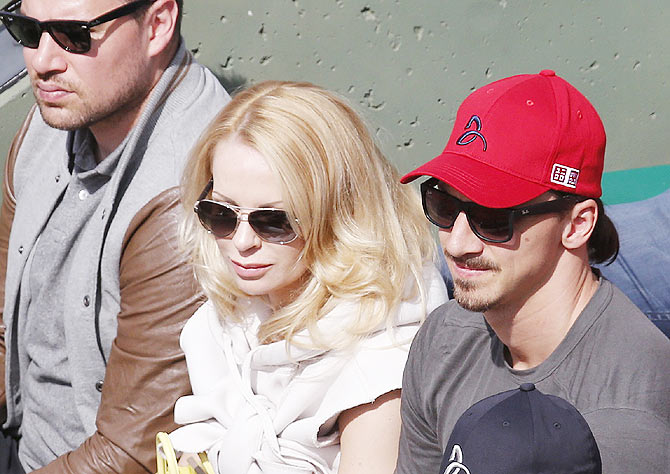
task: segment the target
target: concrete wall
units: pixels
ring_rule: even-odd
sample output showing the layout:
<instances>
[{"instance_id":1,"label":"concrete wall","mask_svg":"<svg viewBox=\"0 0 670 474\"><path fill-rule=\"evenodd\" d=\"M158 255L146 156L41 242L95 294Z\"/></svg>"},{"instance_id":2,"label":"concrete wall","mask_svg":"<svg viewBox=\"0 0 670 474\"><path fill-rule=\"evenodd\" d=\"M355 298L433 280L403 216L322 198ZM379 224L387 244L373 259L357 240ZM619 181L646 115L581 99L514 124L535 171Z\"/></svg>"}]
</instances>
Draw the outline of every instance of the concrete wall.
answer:
<instances>
[{"instance_id":1,"label":"concrete wall","mask_svg":"<svg viewBox=\"0 0 670 474\"><path fill-rule=\"evenodd\" d=\"M670 36L667 32L670 16L665 0L332 0L185 0L184 36L199 60L211 68L230 88L271 78L307 80L341 92L361 111L376 132L383 149L403 172L440 153L448 136L460 101L472 90L500 77L551 68L578 87L596 106L603 118L608 135L607 170L619 170L669 164L670 92L667 73L670 69ZM31 100L24 80L0 96L0 149L7 149L10 138Z\"/></svg>"}]
</instances>

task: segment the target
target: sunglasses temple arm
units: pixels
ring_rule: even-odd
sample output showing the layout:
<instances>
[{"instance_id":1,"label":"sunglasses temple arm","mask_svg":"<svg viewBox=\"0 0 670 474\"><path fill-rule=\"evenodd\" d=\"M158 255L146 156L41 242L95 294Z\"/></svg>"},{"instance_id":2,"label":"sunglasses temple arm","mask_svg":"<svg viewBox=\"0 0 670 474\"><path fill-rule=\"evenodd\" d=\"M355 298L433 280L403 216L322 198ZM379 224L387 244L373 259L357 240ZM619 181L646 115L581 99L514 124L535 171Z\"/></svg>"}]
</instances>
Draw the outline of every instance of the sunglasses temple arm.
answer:
<instances>
[{"instance_id":1,"label":"sunglasses temple arm","mask_svg":"<svg viewBox=\"0 0 670 474\"><path fill-rule=\"evenodd\" d=\"M197 200L198 201L204 200L211 190L212 190L213 186L213 178L209 180L209 181L200 195Z\"/></svg>"},{"instance_id":2,"label":"sunglasses temple arm","mask_svg":"<svg viewBox=\"0 0 670 474\"><path fill-rule=\"evenodd\" d=\"M7 4L0 9L1 11L12 12L20 6L21 2L21 0L12 0Z\"/></svg>"},{"instance_id":3,"label":"sunglasses temple arm","mask_svg":"<svg viewBox=\"0 0 670 474\"><path fill-rule=\"evenodd\" d=\"M154 2L150 0L139 0L132 2L128 3L101 16L87 23L87 26L90 28L97 26L101 24L124 16L138 10L144 6Z\"/></svg>"}]
</instances>

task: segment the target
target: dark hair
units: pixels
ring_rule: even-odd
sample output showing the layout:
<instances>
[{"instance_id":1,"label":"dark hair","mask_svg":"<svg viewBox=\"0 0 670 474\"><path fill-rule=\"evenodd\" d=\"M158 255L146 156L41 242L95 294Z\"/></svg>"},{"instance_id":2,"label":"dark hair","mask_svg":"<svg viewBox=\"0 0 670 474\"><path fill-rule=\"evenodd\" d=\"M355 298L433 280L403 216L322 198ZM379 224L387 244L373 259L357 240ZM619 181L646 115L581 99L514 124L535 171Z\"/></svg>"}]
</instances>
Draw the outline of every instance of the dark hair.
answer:
<instances>
[{"instance_id":1,"label":"dark hair","mask_svg":"<svg viewBox=\"0 0 670 474\"><path fill-rule=\"evenodd\" d=\"M177 22L175 30L175 35L180 35L182 19L183 15L183 0L175 0L177 4L178 8L178 15Z\"/></svg>"},{"instance_id":2,"label":"dark hair","mask_svg":"<svg viewBox=\"0 0 670 474\"><path fill-rule=\"evenodd\" d=\"M611 264L616 258L619 252L619 238L618 233L614 224L605 212L602 200L598 198L592 198L596 201L598 208L598 218L593 232L588 242L588 248L589 262L598 264L603 263L607 265Z\"/></svg>"},{"instance_id":3,"label":"dark hair","mask_svg":"<svg viewBox=\"0 0 670 474\"><path fill-rule=\"evenodd\" d=\"M181 33L181 26L183 14L183 0L175 0L178 8L178 15L174 35L179 36ZM138 18L142 16L146 10L142 9L135 15L138 15ZM126 0L126 3L129 3L134 0Z\"/></svg>"},{"instance_id":4,"label":"dark hair","mask_svg":"<svg viewBox=\"0 0 670 474\"><path fill-rule=\"evenodd\" d=\"M598 216L594 230L587 243L589 262L592 264L602 264L609 265L615 260L619 252L619 240L618 233L614 224L605 212L603 203L601 199L577 195L571 193L556 191L550 191L555 195L559 197L570 196L576 199L576 202L582 202L589 199L593 199L597 203Z\"/></svg>"}]
</instances>

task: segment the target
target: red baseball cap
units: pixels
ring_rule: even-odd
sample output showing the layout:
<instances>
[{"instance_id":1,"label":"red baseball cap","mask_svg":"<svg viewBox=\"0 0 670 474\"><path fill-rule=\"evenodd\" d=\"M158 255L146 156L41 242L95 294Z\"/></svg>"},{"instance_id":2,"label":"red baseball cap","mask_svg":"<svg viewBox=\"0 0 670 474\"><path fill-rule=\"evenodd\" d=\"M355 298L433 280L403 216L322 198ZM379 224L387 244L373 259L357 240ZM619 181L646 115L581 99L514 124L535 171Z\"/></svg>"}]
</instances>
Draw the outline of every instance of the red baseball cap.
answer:
<instances>
[{"instance_id":1,"label":"red baseball cap","mask_svg":"<svg viewBox=\"0 0 670 474\"><path fill-rule=\"evenodd\" d=\"M421 176L432 176L450 185L476 203L490 208L502 208L520 205L551 189L589 197L600 197L606 137L601 119L592 104L573 86L550 70L544 70L537 74L518 75L496 81L475 91L466 98L459 109L451 136L442 154L404 176L400 182L407 183Z\"/></svg>"}]
</instances>

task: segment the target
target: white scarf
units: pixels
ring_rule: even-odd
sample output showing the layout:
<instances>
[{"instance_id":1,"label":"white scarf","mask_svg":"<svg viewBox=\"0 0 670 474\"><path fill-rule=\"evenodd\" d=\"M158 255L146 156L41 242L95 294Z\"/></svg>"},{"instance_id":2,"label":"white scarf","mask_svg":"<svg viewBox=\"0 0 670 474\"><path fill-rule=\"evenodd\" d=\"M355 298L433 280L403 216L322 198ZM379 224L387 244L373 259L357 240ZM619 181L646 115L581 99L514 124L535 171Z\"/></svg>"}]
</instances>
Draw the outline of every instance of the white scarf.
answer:
<instances>
[{"instance_id":1,"label":"white scarf","mask_svg":"<svg viewBox=\"0 0 670 474\"><path fill-rule=\"evenodd\" d=\"M186 452L207 452L211 462L221 474L336 472L339 461L339 434L336 423L338 415L344 410L373 401L382 394L400 388L409 345L424 315L422 302L417 298L398 304L393 331L378 330L349 351L307 350L292 345L289 354L284 341L260 345L255 336L258 326L270 316L270 308L257 298L246 301L243 310L243 325L222 326L211 302L202 306L185 326L180 341L186 356L194 395L179 398L175 407L175 422L186 425L169 435L176 449ZM446 289L438 271L432 265L425 270L427 312L431 311L448 299ZM321 330L340 327L357 314L357 305L344 301L318 322ZM309 338L308 331L297 333L296 338Z\"/></svg>"}]
</instances>

